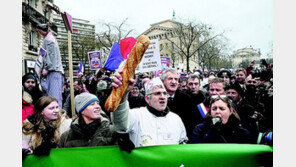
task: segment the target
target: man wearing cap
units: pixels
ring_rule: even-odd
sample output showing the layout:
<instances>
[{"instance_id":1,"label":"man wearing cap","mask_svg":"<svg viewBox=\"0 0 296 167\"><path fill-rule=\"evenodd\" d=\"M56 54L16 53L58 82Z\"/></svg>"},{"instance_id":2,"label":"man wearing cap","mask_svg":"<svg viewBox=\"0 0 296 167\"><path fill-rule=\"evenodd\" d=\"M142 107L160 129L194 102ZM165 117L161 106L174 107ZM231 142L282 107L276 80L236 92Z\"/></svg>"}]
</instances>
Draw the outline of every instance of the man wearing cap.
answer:
<instances>
[{"instance_id":1,"label":"man wearing cap","mask_svg":"<svg viewBox=\"0 0 296 167\"><path fill-rule=\"evenodd\" d=\"M110 122L106 117L99 104L99 99L95 95L85 92L80 94L75 97L75 107L79 117L75 117L72 122L69 130L63 133L58 143L58 147L83 147L98 146L115 145L116 143L114 128L110 123Z\"/></svg>"},{"instance_id":2,"label":"man wearing cap","mask_svg":"<svg viewBox=\"0 0 296 167\"><path fill-rule=\"evenodd\" d=\"M29 93L32 99L32 104L34 105L37 101L42 95L42 91L39 88L39 83L38 85L37 80L33 73L29 73L25 74L22 78L22 85L24 89L25 92Z\"/></svg>"},{"instance_id":3,"label":"man wearing cap","mask_svg":"<svg viewBox=\"0 0 296 167\"><path fill-rule=\"evenodd\" d=\"M187 141L186 131L183 123L180 117L176 114L170 111L167 105L167 92L162 82L159 78L154 78L145 84L145 100L148 106L134 109L130 109L128 105L128 101L126 99L128 93L132 87L131 84L126 90L120 104L117 109L113 113L113 119L115 130L119 133L129 133L129 137L135 146L136 147L140 147L158 145L178 144L183 143ZM113 88L116 88L122 84L122 77L117 71L115 74L114 82L111 84ZM128 80L132 83L134 83L133 79Z\"/></svg>"},{"instance_id":4,"label":"man wearing cap","mask_svg":"<svg viewBox=\"0 0 296 167\"><path fill-rule=\"evenodd\" d=\"M229 71L225 69L221 70L217 75L217 77L222 78L227 84L231 84L230 83L231 74L230 71Z\"/></svg>"},{"instance_id":5,"label":"man wearing cap","mask_svg":"<svg viewBox=\"0 0 296 167\"><path fill-rule=\"evenodd\" d=\"M258 132L258 128L256 124L257 118L258 118L258 114L255 110L251 105L249 105L247 101L243 99L243 94L244 94L243 90L238 83L234 83L234 84L227 85L225 89L226 91L226 95L231 99L232 99L234 106L235 109L239 115L242 124L246 129L250 131L250 132L252 136L254 144L255 143L257 138Z\"/></svg>"}]
</instances>

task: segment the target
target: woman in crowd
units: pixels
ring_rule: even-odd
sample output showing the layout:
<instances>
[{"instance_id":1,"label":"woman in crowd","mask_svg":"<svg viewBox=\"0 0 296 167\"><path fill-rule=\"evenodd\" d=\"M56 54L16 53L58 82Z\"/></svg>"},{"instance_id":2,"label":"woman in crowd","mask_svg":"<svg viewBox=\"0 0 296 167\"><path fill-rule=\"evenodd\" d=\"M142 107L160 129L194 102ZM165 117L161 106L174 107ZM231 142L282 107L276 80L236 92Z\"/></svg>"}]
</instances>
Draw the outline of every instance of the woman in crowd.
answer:
<instances>
[{"instance_id":1,"label":"woman in crowd","mask_svg":"<svg viewBox=\"0 0 296 167\"><path fill-rule=\"evenodd\" d=\"M48 155L51 148L56 148L59 140L62 133L66 131L70 128L71 120L65 115L67 114L62 114L61 108L60 110L57 99L47 96L43 96L38 100L34 106L34 113L28 116L26 120L23 121L22 131L23 149L23 159L28 153L32 153L38 156L43 155ZM24 156L24 152L26 153Z\"/></svg>"},{"instance_id":2,"label":"woman in crowd","mask_svg":"<svg viewBox=\"0 0 296 167\"><path fill-rule=\"evenodd\" d=\"M193 132L191 143L252 143L250 132L242 127L240 123L240 119L237 113L234 109L231 100L227 96L223 95L212 95L211 99L209 111L206 116L204 122L196 126Z\"/></svg>"}]
</instances>

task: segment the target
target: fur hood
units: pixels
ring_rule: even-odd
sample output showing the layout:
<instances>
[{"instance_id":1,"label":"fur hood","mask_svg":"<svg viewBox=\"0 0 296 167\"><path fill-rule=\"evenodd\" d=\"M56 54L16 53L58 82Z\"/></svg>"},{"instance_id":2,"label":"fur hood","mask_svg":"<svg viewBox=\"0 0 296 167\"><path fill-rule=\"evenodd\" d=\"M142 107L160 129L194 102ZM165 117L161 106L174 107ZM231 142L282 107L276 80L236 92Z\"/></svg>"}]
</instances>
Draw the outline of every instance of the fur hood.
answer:
<instances>
[{"instance_id":1,"label":"fur hood","mask_svg":"<svg viewBox=\"0 0 296 167\"><path fill-rule=\"evenodd\" d=\"M28 103L32 104L33 100L32 97L28 92L24 91L23 91L22 95L22 99L27 103Z\"/></svg>"}]
</instances>

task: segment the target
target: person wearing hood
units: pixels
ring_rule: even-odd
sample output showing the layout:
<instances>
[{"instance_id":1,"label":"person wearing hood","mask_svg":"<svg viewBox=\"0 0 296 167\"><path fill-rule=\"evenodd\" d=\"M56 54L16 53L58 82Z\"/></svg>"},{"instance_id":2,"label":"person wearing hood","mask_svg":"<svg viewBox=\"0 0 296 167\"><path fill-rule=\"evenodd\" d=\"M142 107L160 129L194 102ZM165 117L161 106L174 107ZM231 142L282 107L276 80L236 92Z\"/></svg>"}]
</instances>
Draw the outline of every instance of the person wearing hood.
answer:
<instances>
[{"instance_id":1,"label":"person wearing hood","mask_svg":"<svg viewBox=\"0 0 296 167\"><path fill-rule=\"evenodd\" d=\"M37 81L37 79L34 75L33 73L29 73L25 74L22 78L22 81L23 91L27 92L31 97L32 98L32 102L30 102L34 105L41 96L42 98L42 92L39 87L39 85Z\"/></svg>"}]
</instances>

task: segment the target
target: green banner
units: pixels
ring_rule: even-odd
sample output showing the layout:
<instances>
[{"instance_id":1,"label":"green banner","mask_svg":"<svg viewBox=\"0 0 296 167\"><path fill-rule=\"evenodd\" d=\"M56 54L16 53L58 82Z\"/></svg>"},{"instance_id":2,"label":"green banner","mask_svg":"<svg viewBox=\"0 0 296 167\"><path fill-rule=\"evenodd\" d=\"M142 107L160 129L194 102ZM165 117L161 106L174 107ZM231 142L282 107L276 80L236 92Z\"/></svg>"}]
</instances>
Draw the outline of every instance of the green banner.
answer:
<instances>
[{"instance_id":1,"label":"green banner","mask_svg":"<svg viewBox=\"0 0 296 167\"><path fill-rule=\"evenodd\" d=\"M111 166L135 167L144 166L150 167L154 166L161 167L195 167L199 166L206 167L208 166L213 167L237 167L272 166L273 158L273 148L269 146L265 145L239 144L187 144L183 145L167 145L136 148L130 154L124 151L120 151L118 146L90 147L52 149L49 156L44 156L38 157L30 154L23 162L23 167L95 167L102 166L106 167Z\"/></svg>"}]
</instances>

